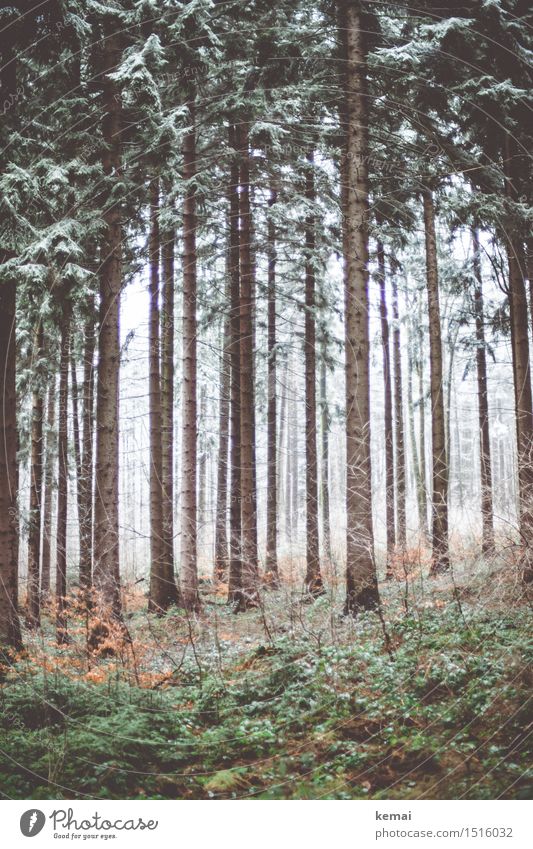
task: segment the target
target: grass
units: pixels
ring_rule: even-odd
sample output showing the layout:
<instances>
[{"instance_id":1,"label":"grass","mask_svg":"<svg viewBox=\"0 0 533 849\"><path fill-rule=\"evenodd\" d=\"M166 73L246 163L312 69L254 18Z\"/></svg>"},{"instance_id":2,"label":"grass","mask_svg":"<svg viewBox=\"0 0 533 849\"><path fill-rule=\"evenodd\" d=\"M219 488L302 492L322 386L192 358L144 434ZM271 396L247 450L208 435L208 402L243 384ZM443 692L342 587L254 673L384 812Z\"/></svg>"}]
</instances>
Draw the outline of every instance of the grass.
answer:
<instances>
[{"instance_id":1,"label":"grass","mask_svg":"<svg viewBox=\"0 0 533 849\"><path fill-rule=\"evenodd\" d=\"M150 618L132 602L127 622L134 641L103 657L86 655L83 618L70 617L71 644L65 648L55 645L45 621L44 637L28 635L28 649L7 673L0 694L0 787L7 798L187 798L333 799L498 798L530 798L532 790L531 695L532 614L529 605L505 602L482 604L462 588L435 583L431 595L409 590L407 610L400 584L382 588L389 650L378 617L369 613L354 621L341 618L336 600L325 596L312 606L287 591L265 594L265 608L234 617L216 595L206 596L205 614L191 623L176 609L162 619Z\"/></svg>"}]
</instances>

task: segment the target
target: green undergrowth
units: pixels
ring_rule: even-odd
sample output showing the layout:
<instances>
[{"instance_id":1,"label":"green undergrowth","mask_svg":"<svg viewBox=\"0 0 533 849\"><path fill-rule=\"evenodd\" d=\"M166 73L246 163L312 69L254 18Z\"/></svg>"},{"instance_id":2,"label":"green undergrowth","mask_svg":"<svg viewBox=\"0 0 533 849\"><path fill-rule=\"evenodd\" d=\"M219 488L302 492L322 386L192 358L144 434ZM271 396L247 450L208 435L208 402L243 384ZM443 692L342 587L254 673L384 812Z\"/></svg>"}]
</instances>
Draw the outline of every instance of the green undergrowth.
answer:
<instances>
[{"instance_id":1,"label":"green undergrowth","mask_svg":"<svg viewBox=\"0 0 533 849\"><path fill-rule=\"evenodd\" d=\"M386 649L376 616L361 617L350 643L317 645L302 637L287 636L231 655L226 664L198 665L188 661L165 688L142 689L128 685L118 676L102 685L78 681L64 673L30 674L21 665L0 688L0 789L6 798L259 798L263 799L438 798L529 798L533 788L531 726L531 614L524 608L509 615L473 611L466 617L453 606L401 619L388 627L393 658Z\"/></svg>"}]
</instances>

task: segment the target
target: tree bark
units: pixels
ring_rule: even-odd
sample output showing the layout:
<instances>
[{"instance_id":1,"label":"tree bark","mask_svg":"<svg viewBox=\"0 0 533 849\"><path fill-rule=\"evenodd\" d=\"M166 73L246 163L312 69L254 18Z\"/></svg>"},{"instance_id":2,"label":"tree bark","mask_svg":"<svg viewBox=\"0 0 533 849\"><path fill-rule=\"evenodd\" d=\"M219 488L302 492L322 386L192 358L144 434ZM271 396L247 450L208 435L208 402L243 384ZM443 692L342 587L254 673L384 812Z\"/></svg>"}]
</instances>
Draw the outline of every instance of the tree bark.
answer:
<instances>
[{"instance_id":1,"label":"tree bark","mask_svg":"<svg viewBox=\"0 0 533 849\"><path fill-rule=\"evenodd\" d=\"M242 538L241 505L241 395L240 353L241 343L240 318L240 270L239 266L240 246L239 217L239 167L237 161L233 159L230 167L229 192L229 228L230 281L231 373L231 393L230 492L230 562L228 588L228 602L234 605L236 610L240 608L242 603ZM231 126L229 132L229 146L235 148L237 143L235 129Z\"/></svg>"},{"instance_id":2,"label":"tree bark","mask_svg":"<svg viewBox=\"0 0 533 849\"><path fill-rule=\"evenodd\" d=\"M217 488L215 530L215 560L214 577L216 582L223 582L228 576L229 555L227 526L228 512L228 464L231 366L230 360L231 352L231 310L224 314L222 344L222 352L220 360L219 397L219 434L217 472ZM227 256L227 275L226 298L229 303L231 294L231 252L228 245Z\"/></svg>"},{"instance_id":3,"label":"tree bark","mask_svg":"<svg viewBox=\"0 0 533 849\"><path fill-rule=\"evenodd\" d=\"M38 627L40 620L40 555L41 533L41 509L43 457L43 419L44 409L43 390L40 360L43 355L44 338L43 325L40 319L35 336L35 359L38 363L34 369L35 384L32 394L30 484L28 556L27 622L30 627Z\"/></svg>"},{"instance_id":4,"label":"tree bark","mask_svg":"<svg viewBox=\"0 0 533 849\"><path fill-rule=\"evenodd\" d=\"M240 364L241 388L241 511L242 533L242 606L246 607L257 604L258 565L257 542L257 512L254 469L255 457L254 407L255 403L254 368L253 275L251 253L251 225L248 126L242 121L237 127L237 140L241 156L239 205L240 225L240 318L241 355Z\"/></svg>"},{"instance_id":5,"label":"tree bark","mask_svg":"<svg viewBox=\"0 0 533 849\"><path fill-rule=\"evenodd\" d=\"M318 471L317 438L316 381L316 338L315 315L316 304L315 287L315 234L316 220L312 208L315 201L314 162L313 152L307 153L307 164L305 178L305 196L310 209L305 222L305 337L304 341L305 361L305 401L306 491L306 565L305 588L310 595L315 597L323 593L323 582L320 567L320 558L318 516Z\"/></svg>"},{"instance_id":6,"label":"tree bark","mask_svg":"<svg viewBox=\"0 0 533 849\"><path fill-rule=\"evenodd\" d=\"M346 613L355 616L360 609L372 609L379 605L379 598L375 565L372 514L369 385L368 246L368 157L366 71L366 54L358 4L348 2L341 5L341 28L345 29L346 107L346 147L343 170L346 176L345 205L343 210L345 258L345 309L346 381L346 498L347 530Z\"/></svg>"},{"instance_id":7,"label":"tree bark","mask_svg":"<svg viewBox=\"0 0 533 849\"><path fill-rule=\"evenodd\" d=\"M423 197L426 255L426 269L430 339L430 377L432 412L432 457L433 479L432 506L432 560L431 573L436 574L449 570L448 527L448 463L446 449L446 435L443 390L443 366L441 328L438 281L437 253L433 198L430 190L424 190Z\"/></svg>"},{"instance_id":8,"label":"tree bark","mask_svg":"<svg viewBox=\"0 0 533 849\"><path fill-rule=\"evenodd\" d=\"M163 483L162 443L161 375L160 370L160 311L159 307L160 289L160 274L159 181L155 178L150 185L150 221L149 254L150 271L149 282L149 403L150 455L150 582L148 608L150 612L161 614L168 608L164 569Z\"/></svg>"},{"instance_id":9,"label":"tree bark","mask_svg":"<svg viewBox=\"0 0 533 849\"><path fill-rule=\"evenodd\" d=\"M6 280L0 284L0 380L1 392L0 415L0 435L2 442L0 453L0 645L17 648L21 646L21 634L18 613L18 522L17 481L17 398L15 377L16 371L16 281Z\"/></svg>"},{"instance_id":10,"label":"tree bark","mask_svg":"<svg viewBox=\"0 0 533 849\"><path fill-rule=\"evenodd\" d=\"M94 363L95 343L94 298L90 297L87 318L85 323L84 334L83 384L82 443L81 474L79 478L80 566L80 584L83 590L87 590L92 584L93 550L93 464L94 410Z\"/></svg>"},{"instance_id":11,"label":"tree bark","mask_svg":"<svg viewBox=\"0 0 533 849\"><path fill-rule=\"evenodd\" d=\"M329 563L332 559L331 544L330 511L329 480L329 415L327 393L326 343L324 341L320 366L320 408L321 430L321 493L322 515L322 543L324 555Z\"/></svg>"},{"instance_id":12,"label":"tree bark","mask_svg":"<svg viewBox=\"0 0 533 849\"><path fill-rule=\"evenodd\" d=\"M54 481L57 455L57 448L55 430L56 386L55 374L51 379L48 391L46 422L46 454L44 478L43 518L42 529L42 552L40 592L42 599L46 599L50 594L51 552L51 543Z\"/></svg>"},{"instance_id":13,"label":"tree bark","mask_svg":"<svg viewBox=\"0 0 533 849\"><path fill-rule=\"evenodd\" d=\"M476 227L472 230L474 274L475 278L474 303L476 330L476 362L477 370L480 459L481 510L482 522L482 552L485 556L493 553L495 548L492 485L492 468L490 444L490 430L488 400L488 390L484 317L483 290L479 236L478 231Z\"/></svg>"},{"instance_id":14,"label":"tree bark","mask_svg":"<svg viewBox=\"0 0 533 849\"><path fill-rule=\"evenodd\" d=\"M173 229L165 233L161 249L162 261L162 303L161 326L161 422L163 501L162 507L163 517L163 573L165 593L164 603L168 607L179 602L178 588L175 577L174 554L174 399L174 268L175 234Z\"/></svg>"},{"instance_id":15,"label":"tree bark","mask_svg":"<svg viewBox=\"0 0 533 849\"><path fill-rule=\"evenodd\" d=\"M56 564L56 636L58 644L67 642L67 623L66 602L67 582L66 578L67 556L67 522L68 500L68 397L71 306L64 292L62 297L61 310L60 374L59 391L58 438L58 486L57 509Z\"/></svg>"},{"instance_id":16,"label":"tree bark","mask_svg":"<svg viewBox=\"0 0 533 849\"><path fill-rule=\"evenodd\" d=\"M268 313L267 324L267 378L268 390L267 413L267 505L266 528L266 567L265 582L275 587L279 585L279 578L277 552L277 518L278 514L277 491L278 481L277 410L277 356L276 323L276 228L272 217L273 209L277 201L277 190L273 185L270 192L267 240L268 272L267 309Z\"/></svg>"},{"instance_id":17,"label":"tree bark","mask_svg":"<svg viewBox=\"0 0 533 849\"><path fill-rule=\"evenodd\" d=\"M392 578L392 558L396 542L395 535L395 521L394 498L395 483L394 476L394 443L392 405L392 387L388 314L386 293L385 254L382 242L378 239L377 248L378 270L380 305L381 337L383 362L384 401L385 470L385 504L386 548L386 578Z\"/></svg>"},{"instance_id":18,"label":"tree bark","mask_svg":"<svg viewBox=\"0 0 533 849\"><path fill-rule=\"evenodd\" d=\"M97 385L94 532L94 560L93 583L107 614L119 620L121 613L119 543L119 396L120 346L119 312L122 281L121 253L122 233L120 202L112 199L112 181L120 181L121 159L121 103L118 88L110 76L116 69L121 57L117 36L109 33L104 39L103 75L102 82L104 111L102 133L106 145L103 156L103 172L109 184L107 191L108 202L103 216L105 224L100 272L99 339ZM95 628L92 635L92 644L97 644L107 629Z\"/></svg>"},{"instance_id":19,"label":"tree bark","mask_svg":"<svg viewBox=\"0 0 533 849\"><path fill-rule=\"evenodd\" d=\"M396 543L403 552L406 547L406 481L403 397L403 389L401 359L401 335L398 293L398 289L393 259L392 276L392 306L394 326L393 333L394 394L395 430L395 453L396 457L395 468L397 526Z\"/></svg>"},{"instance_id":20,"label":"tree bark","mask_svg":"<svg viewBox=\"0 0 533 849\"><path fill-rule=\"evenodd\" d=\"M517 441L519 508L519 527L524 554L522 566L522 576L526 582L533 581L533 402L532 398L527 300L525 283L526 271L526 261L523 243L518 236L513 235L514 224L510 221L504 235L508 260L509 274L509 298L514 371ZM516 141L507 132L505 142L505 189L507 197L513 202L517 201L520 175L516 173L517 162L516 157Z\"/></svg>"},{"instance_id":21,"label":"tree bark","mask_svg":"<svg viewBox=\"0 0 533 849\"><path fill-rule=\"evenodd\" d=\"M196 172L196 137L194 100L188 102L189 124L183 143L183 175L185 186L185 194L183 206L183 236L184 244L183 267L183 321L182 424L182 475L181 498L181 599L185 608L190 611L199 609L197 562L197 330L196 307L197 302L196 241L196 191L194 183Z\"/></svg>"}]
</instances>

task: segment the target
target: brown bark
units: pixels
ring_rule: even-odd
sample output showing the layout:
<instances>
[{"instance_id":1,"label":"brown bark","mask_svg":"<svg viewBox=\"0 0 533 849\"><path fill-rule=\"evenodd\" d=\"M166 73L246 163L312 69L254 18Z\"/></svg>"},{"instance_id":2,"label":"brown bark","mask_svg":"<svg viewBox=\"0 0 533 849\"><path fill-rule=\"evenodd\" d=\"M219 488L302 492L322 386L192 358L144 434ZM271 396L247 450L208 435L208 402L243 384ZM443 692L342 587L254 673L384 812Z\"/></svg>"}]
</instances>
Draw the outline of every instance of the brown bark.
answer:
<instances>
[{"instance_id":1,"label":"brown bark","mask_svg":"<svg viewBox=\"0 0 533 849\"><path fill-rule=\"evenodd\" d=\"M494 527L492 485L492 470L490 444L490 430L488 400L488 388L484 320L483 287L481 265L479 235L475 227L472 231L475 285L474 294L474 303L476 330L476 355L479 423L480 455L481 512L482 518L482 553L486 555L491 554L494 550Z\"/></svg>"},{"instance_id":2,"label":"brown bark","mask_svg":"<svg viewBox=\"0 0 533 849\"><path fill-rule=\"evenodd\" d=\"M15 378L16 370L16 281L6 280L0 284L0 385L1 389L0 418L0 436L1 440L0 455L0 646L20 647L21 642L20 624L18 614L18 516L17 493L17 398Z\"/></svg>"},{"instance_id":3,"label":"brown bark","mask_svg":"<svg viewBox=\"0 0 533 849\"><path fill-rule=\"evenodd\" d=\"M32 395L31 437L30 486L28 549L27 619L29 627L38 627L40 619L40 554L41 532L41 508L43 457L43 419L44 407L42 377L39 361L43 354L44 337L42 321L39 321L35 336L35 358L38 364L34 370L34 378L36 382Z\"/></svg>"},{"instance_id":4,"label":"brown bark","mask_svg":"<svg viewBox=\"0 0 533 849\"><path fill-rule=\"evenodd\" d=\"M56 565L56 580L55 584L56 602L56 636L58 643L65 643L67 639L67 620L66 603L67 581L66 571L67 565L67 522L68 500L68 396L71 306L64 292L62 297L61 310L61 320L60 365L58 431L58 485L57 508Z\"/></svg>"},{"instance_id":5,"label":"brown bark","mask_svg":"<svg viewBox=\"0 0 533 849\"><path fill-rule=\"evenodd\" d=\"M92 581L93 549L93 447L94 425L94 362L95 342L94 299L91 296L88 307L88 316L85 323L84 333L83 378L82 443L81 474L79 478L80 566L79 570L81 587L85 589L90 588Z\"/></svg>"},{"instance_id":6,"label":"brown bark","mask_svg":"<svg viewBox=\"0 0 533 849\"><path fill-rule=\"evenodd\" d=\"M182 475L181 498L181 599L186 610L195 610L199 608L197 564L197 332L196 305L197 301L196 242L196 190L193 182L196 172L196 138L194 101L188 103L189 125L183 141L183 175L185 186L185 195L183 205L183 237L184 243L183 266L183 316L182 427Z\"/></svg>"},{"instance_id":7,"label":"brown bark","mask_svg":"<svg viewBox=\"0 0 533 849\"><path fill-rule=\"evenodd\" d=\"M267 293L268 307L267 345L268 367L267 377L268 387L267 418L267 505L266 528L266 560L265 579L268 584L275 586L279 584L277 552L277 520L278 508L277 497L278 475L277 462L278 458L277 445L277 385L276 312L276 229L272 216L273 208L277 200L277 191L273 186L270 191L267 242L268 264L268 289Z\"/></svg>"},{"instance_id":8,"label":"brown bark","mask_svg":"<svg viewBox=\"0 0 533 849\"><path fill-rule=\"evenodd\" d=\"M215 552L214 577L217 582L224 581L228 574L229 556L227 527L228 509L228 458L229 436L230 394L231 366L230 360L231 346L231 316L229 311L224 315L223 327L222 352L220 361L219 398L219 434L217 469L217 486L215 528ZM227 256L227 275L226 298L230 300L231 259L230 250L228 245Z\"/></svg>"},{"instance_id":9,"label":"brown bark","mask_svg":"<svg viewBox=\"0 0 533 849\"><path fill-rule=\"evenodd\" d=\"M242 121L237 128L237 140L241 156L239 205L240 221L240 332L241 342L240 355L241 399L241 511L242 533L242 590L241 607L256 604L258 573L257 536L257 514L254 467L255 463L255 449L254 414L255 396L254 381L253 274L251 252L251 225L248 126Z\"/></svg>"},{"instance_id":10,"label":"brown bark","mask_svg":"<svg viewBox=\"0 0 533 849\"><path fill-rule=\"evenodd\" d=\"M56 387L55 374L51 379L48 391L46 422L46 453L44 477L43 519L42 528L42 546L41 579L40 590L42 599L46 599L50 592L51 550L51 543L54 479L57 451L55 429Z\"/></svg>"},{"instance_id":11,"label":"brown bark","mask_svg":"<svg viewBox=\"0 0 533 849\"><path fill-rule=\"evenodd\" d=\"M422 323L422 294L418 300L418 314L419 320L417 346L416 369L418 380L418 393L419 443L420 447L419 470L420 474L418 490L419 512L420 530L424 537L428 535L428 489L426 463L426 394L424 376L424 331Z\"/></svg>"},{"instance_id":12,"label":"brown bark","mask_svg":"<svg viewBox=\"0 0 533 849\"><path fill-rule=\"evenodd\" d=\"M119 315L122 278L121 255L122 232L120 203L112 200L112 180L119 181L121 165L121 106L119 90L109 75L116 69L121 57L117 36L113 34L104 38L103 74L102 83L104 112L102 130L106 145L103 155L103 171L108 182L107 205L103 216L105 225L100 272L99 340L97 384L95 487L94 526L94 560L93 583L107 614L121 618L118 491L119 481L119 387L120 351ZM92 641L96 644L106 630L95 628Z\"/></svg>"},{"instance_id":13,"label":"brown bark","mask_svg":"<svg viewBox=\"0 0 533 849\"><path fill-rule=\"evenodd\" d=\"M318 522L318 471L317 438L316 381L316 338L315 315L316 304L315 283L315 232L316 222L314 213L310 211L305 220L305 337L304 341L305 361L305 413L306 479L306 570L305 583L306 591L313 596L319 596L323 591L323 582L320 567L319 533ZM311 209L315 201L314 168L313 152L307 154L305 197Z\"/></svg>"},{"instance_id":14,"label":"brown bark","mask_svg":"<svg viewBox=\"0 0 533 849\"><path fill-rule=\"evenodd\" d=\"M394 472L394 443L392 405L392 387L388 311L386 295L385 256L383 244L378 239L377 248L378 270L380 305L381 336L383 360L384 401L385 470L385 516L386 538L386 578L392 578L392 564L391 560L396 543L395 528L394 491L395 487Z\"/></svg>"},{"instance_id":15,"label":"brown bark","mask_svg":"<svg viewBox=\"0 0 533 849\"><path fill-rule=\"evenodd\" d=\"M405 459L402 368L401 363L401 337L398 295L398 289L393 259L392 278L392 308L394 325L393 334L394 393L395 435L395 454L396 458L395 467L397 530L396 541L401 550L405 550L406 544L406 482Z\"/></svg>"},{"instance_id":16,"label":"brown bark","mask_svg":"<svg viewBox=\"0 0 533 849\"><path fill-rule=\"evenodd\" d=\"M159 182L155 178L150 185L149 286L149 419L150 441L150 579L148 607L150 612L161 613L168 607L164 571L163 485L162 444L161 378L160 369L160 311L159 307L160 279Z\"/></svg>"},{"instance_id":17,"label":"brown bark","mask_svg":"<svg viewBox=\"0 0 533 849\"><path fill-rule=\"evenodd\" d=\"M241 606L242 564L241 482L241 412L240 348L241 344L240 321L240 271L239 266L240 244L239 221L239 169L237 161L233 159L230 169L229 194L229 223L230 284L231 366L231 421L230 464L231 471L230 482L230 558L228 600L237 609ZM230 126L229 143L233 149L236 145L236 136L234 128Z\"/></svg>"},{"instance_id":18,"label":"brown bark","mask_svg":"<svg viewBox=\"0 0 533 849\"><path fill-rule=\"evenodd\" d=\"M162 260L162 303L161 326L161 438L162 442L163 520L163 571L166 607L179 602L179 596L175 576L174 553L174 479L173 475L174 459L174 320L174 266L175 234L173 230L165 232L161 250Z\"/></svg>"},{"instance_id":19,"label":"brown bark","mask_svg":"<svg viewBox=\"0 0 533 849\"><path fill-rule=\"evenodd\" d=\"M321 493L322 515L322 542L324 555L330 562L332 557L331 546L330 511L329 482L329 415L327 397L327 377L326 354L326 345L324 341L320 367L320 405L321 433Z\"/></svg>"},{"instance_id":20,"label":"brown bark","mask_svg":"<svg viewBox=\"0 0 533 849\"><path fill-rule=\"evenodd\" d=\"M511 220L506 226L505 239L509 271L509 294L515 394L517 442L519 507L519 528L524 551L522 570L523 579L529 582L533 580L533 403L531 381L527 300L525 283L526 271L526 260L523 243L518 236L514 235L514 224ZM517 201L520 175L517 171L518 165L516 141L507 132L505 142L505 189L507 197L513 202Z\"/></svg>"},{"instance_id":21,"label":"brown bark","mask_svg":"<svg viewBox=\"0 0 533 849\"><path fill-rule=\"evenodd\" d=\"M443 365L436 239L433 198L430 190L424 190L423 197L426 255L426 273L428 302L430 349L430 380L432 411L432 465L433 473L432 512L432 560L431 573L436 574L449 569L448 530L448 465L446 449L446 434L443 389Z\"/></svg>"},{"instance_id":22,"label":"brown bark","mask_svg":"<svg viewBox=\"0 0 533 849\"><path fill-rule=\"evenodd\" d=\"M369 388L368 267L368 159L366 73L366 59L359 7L350 2L341 5L341 29L345 30L346 108L346 148L343 170L346 181L343 213L345 258L346 432L347 463L346 468L347 557L346 581L347 589L345 612L355 616L360 609L374 609L379 603L374 554L372 515Z\"/></svg>"}]
</instances>

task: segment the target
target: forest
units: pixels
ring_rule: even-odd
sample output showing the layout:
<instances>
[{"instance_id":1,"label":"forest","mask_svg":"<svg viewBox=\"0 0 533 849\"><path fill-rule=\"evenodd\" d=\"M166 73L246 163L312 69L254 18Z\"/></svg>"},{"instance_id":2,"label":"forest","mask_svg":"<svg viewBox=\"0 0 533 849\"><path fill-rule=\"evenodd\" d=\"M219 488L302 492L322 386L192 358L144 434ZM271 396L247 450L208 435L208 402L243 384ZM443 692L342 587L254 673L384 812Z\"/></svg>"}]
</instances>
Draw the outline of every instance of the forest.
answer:
<instances>
[{"instance_id":1,"label":"forest","mask_svg":"<svg viewBox=\"0 0 533 849\"><path fill-rule=\"evenodd\" d=\"M532 154L533 11L527 0L421 1L414 5L372 0L15 0L0 7L0 795L4 799L528 799L532 793L533 399L533 219Z\"/></svg>"}]
</instances>

